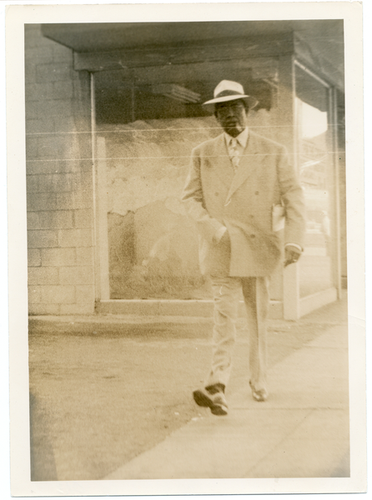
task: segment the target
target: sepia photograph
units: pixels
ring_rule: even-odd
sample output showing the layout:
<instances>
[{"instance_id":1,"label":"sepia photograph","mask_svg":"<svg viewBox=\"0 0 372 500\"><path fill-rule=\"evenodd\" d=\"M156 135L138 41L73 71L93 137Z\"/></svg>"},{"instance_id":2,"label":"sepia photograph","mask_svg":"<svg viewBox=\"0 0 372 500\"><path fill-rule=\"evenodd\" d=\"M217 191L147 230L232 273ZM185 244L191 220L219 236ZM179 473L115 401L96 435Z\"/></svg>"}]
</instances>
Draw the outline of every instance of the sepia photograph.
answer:
<instances>
[{"instance_id":1,"label":"sepia photograph","mask_svg":"<svg viewBox=\"0 0 372 500\"><path fill-rule=\"evenodd\" d=\"M306 493L364 492L366 487L365 420L364 282L355 280L364 273L363 224L363 195L356 196L363 176L363 152L356 136L363 133L360 92L353 102L350 88L361 89L361 4L356 2L274 3L151 5L145 14L138 5L8 6L7 38L16 58L8 76L19 91L8 85L8 102L22 122L8 124L8 147L19 161L9 180L9 216L13 218L12 193L19 193L21 213L18 235L10 236L10 259L25 256L10 267L22 273L21 296L25 310L10 313L11 394L24 394L11 400L11 447L12 475L12 495L90 495ZM361 238L360 253L355 256L355 233ZM10 309L15 303L10 271Z\"/></svg>"}]
</instances>

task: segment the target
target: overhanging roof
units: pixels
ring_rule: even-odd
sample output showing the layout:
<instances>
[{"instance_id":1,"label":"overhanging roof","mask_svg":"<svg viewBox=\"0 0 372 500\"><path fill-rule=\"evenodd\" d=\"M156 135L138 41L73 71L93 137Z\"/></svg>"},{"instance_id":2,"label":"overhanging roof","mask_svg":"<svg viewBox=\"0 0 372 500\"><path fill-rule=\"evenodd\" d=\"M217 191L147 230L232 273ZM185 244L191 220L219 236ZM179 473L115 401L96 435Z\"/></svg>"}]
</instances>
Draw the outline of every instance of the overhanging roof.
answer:
<instances>
[{"instance_id":1,"label":"overhanging roof","mask_svg":"<svg viewBox=\"0 0 372 500\"><path fill-rule=\"evenodd\" d=\"M157 45L182 44L192 41L204 41L232 37L281 34L292 31L300 33L303 38L312 40L313 44L323 51L331 44L335 53L342 56L343 28L343 22L338 20L306 20L304 21L244 21L210 22L128 23L97 23L75 24L44 24L41 29L44 35L78 52L105 51Z\"/></svg>"},{"instance_id":2,"label":"overhanging roof","mask_svg":"<svg viewBox=\"0 0 372 500\"><path fill-rule=\"evenodd\" d=\"M343 82L344 55L343 20L300 20L298 21L239 21L215 22L110 23L46 24L41 26L43 35L82 54L103 53L138 50L154 50L154 48L185 47L199 43L216 44L223 39L230 39L262 37L282 37L286 34L295 34L302 44L302 53L310 55L318 65L322 72L328 72L335 82Z\"/></svg>"}]
</instances>

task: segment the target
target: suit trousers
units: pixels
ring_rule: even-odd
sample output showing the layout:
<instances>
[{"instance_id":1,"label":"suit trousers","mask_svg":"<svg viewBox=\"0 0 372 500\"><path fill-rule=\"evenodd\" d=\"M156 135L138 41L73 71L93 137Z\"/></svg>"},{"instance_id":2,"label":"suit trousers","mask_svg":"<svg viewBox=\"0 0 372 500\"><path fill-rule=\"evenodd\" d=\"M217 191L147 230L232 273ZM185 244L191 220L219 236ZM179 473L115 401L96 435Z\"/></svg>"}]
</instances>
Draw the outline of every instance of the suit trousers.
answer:
<instances>
[{"instance_id":1,"label":"suit trousers","mask_svg":"<svg viewBox=\"0 0 372 500\"><path fill-rule=\"evenodd\" d=\"M228 276L229 262L229 244L225 243L226 247L225 257L214 273L210 274L213 292L214 310L213 344L211 369L205 382L205 387L219 383L227 386L230 377L233 351L236 337L236 323L238 315L239 299L240 301L242 291L245 304L249 342L249 369L250 377L249 381L252 388L256 390L266 389L267 352L266 343L266 323L269 307L269 276L251 277L234 277Z\"/></svg>"}]
</instances>

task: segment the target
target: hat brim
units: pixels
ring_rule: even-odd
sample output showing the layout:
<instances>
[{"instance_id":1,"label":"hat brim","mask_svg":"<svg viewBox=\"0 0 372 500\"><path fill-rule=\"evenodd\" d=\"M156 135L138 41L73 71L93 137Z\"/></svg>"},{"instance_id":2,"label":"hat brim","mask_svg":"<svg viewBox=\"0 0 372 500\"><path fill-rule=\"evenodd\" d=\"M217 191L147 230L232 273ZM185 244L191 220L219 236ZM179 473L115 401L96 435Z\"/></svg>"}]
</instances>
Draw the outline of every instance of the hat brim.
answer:
<instances>
[{"instance_id":1,"label":"hat brim","mask_svg":"<svg viewBox=\"0 0 372 500\"><path fill-rule=\"evenodd\" d=\"M237 95L231 95L219 97L205 102L201 105L210 107L215 105L219 103L226 102L234 100L242 100L246 101L250 109L253 109L258 103L257 99L251 96L243 94L244 95L239 95L235 94Z\"/></svg>"}]
</instances>

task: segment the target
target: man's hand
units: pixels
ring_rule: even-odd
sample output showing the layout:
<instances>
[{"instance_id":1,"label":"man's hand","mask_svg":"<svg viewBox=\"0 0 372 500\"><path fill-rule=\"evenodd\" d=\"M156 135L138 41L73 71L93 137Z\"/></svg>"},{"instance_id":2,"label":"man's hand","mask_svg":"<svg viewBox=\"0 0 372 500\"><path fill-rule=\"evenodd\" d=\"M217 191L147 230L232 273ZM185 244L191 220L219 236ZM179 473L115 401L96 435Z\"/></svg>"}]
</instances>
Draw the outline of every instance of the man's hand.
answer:
<instances>
[{"instance_id":1,"label":"man's hand","mask_svg":"<svg viewBox=\"0 0 372 500\"><path fill-rule=\"evenodd\" d=\"M301 251L296 247L291 245L287 245L285 248L285 256L284 267L297 262L301 255Z\"/></svg>"}]
</instances>

